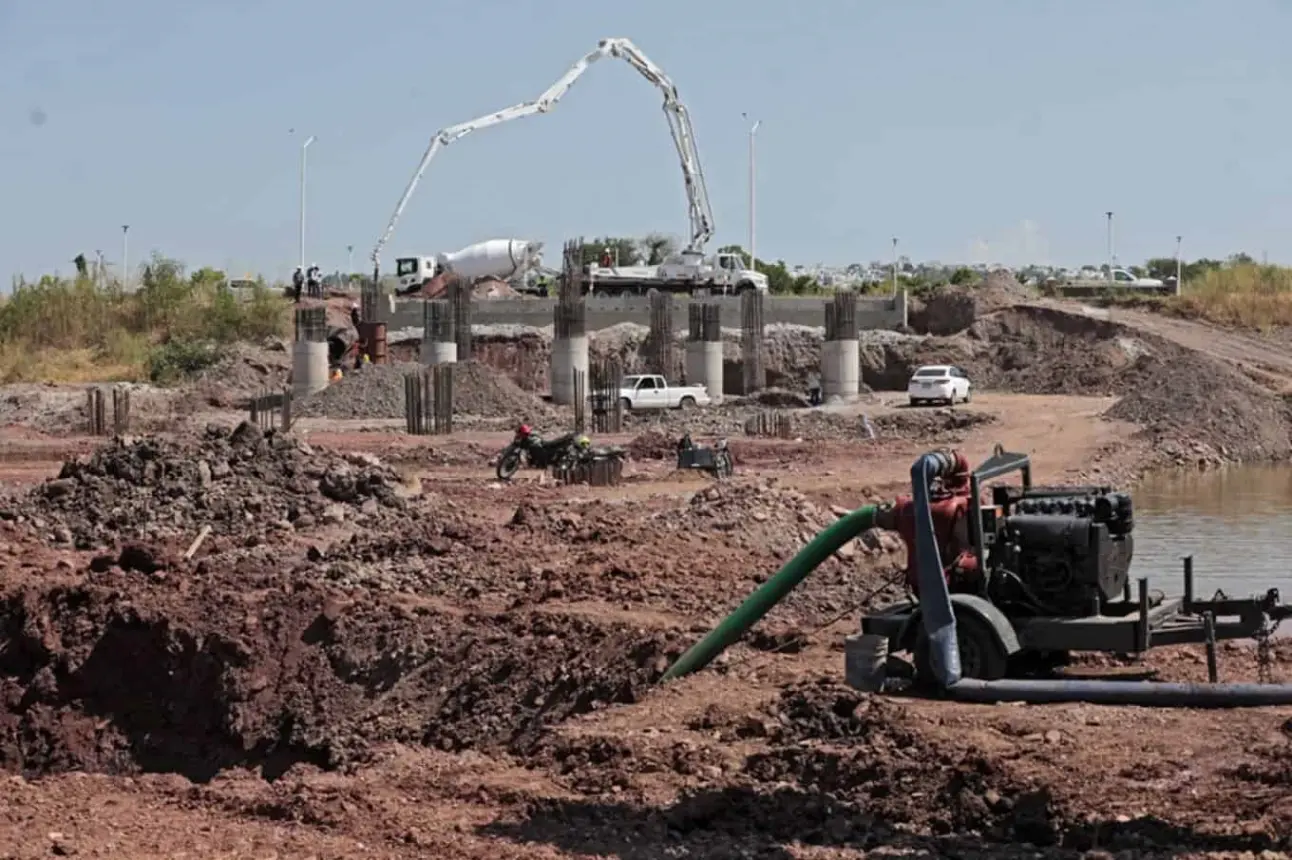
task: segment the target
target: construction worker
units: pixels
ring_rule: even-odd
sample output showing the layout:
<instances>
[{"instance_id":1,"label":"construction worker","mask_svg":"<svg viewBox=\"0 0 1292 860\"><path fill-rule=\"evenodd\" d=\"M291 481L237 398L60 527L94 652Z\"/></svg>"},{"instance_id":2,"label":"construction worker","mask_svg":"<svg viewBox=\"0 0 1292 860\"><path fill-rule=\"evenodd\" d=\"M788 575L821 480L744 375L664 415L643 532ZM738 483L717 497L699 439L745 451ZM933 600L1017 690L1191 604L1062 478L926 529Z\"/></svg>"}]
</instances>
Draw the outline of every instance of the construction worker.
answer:
<instances>
[{"instance_id":1,"label":"construction worker","mask_svg":"<svg viewBox=\"0 0 1292 860\"><path fill-rule=\"evenodd\" d=\"M313 263L306 273L306 282L309 296L313 298L322 298L321 271L317 263Z\"/></svg>"},{"instance_id":2,"label":"construction worker","mask_svg":"<svg viewBox=\"0 0 1292 860\"><path fill-rule=\"evenodd\" d=\"M359 332L361 320L360 307L359 303L352 301L350 307L350 320L357 333Z\"/></svg>"},{"instance_id":3,"label":"construction worker","mask_svg":"<svg viewBox=\"0 0 1292 860\"><path fill-rule=\"evenodd\" d=\"M820 375L814 371L809 373L807 381L809 403L813 406L819 406L822 402L822 393Z\"/></svg>"},{"instance_id":4,"label":"construction worker","mask_svg":"<svg viewBox=\"0 0 1292 860\"><path fill-rule=\"evenodd\" d=\"M302 266L297 266L294 271L292 277L294 300L295 304L301 302L302 292L305 285L305 276Z\"/></svg>"},{"instance_id":5,"label":"construction worker","mask_svg":"<svg viewBox=\"0 0 1292 860\"><path fill-rule=\"evenodd\" d=\"M609 247L604 247L600 260L600 266L603 268L609 268L613 267L613 258Z\"/></svg>"}]
</instances>

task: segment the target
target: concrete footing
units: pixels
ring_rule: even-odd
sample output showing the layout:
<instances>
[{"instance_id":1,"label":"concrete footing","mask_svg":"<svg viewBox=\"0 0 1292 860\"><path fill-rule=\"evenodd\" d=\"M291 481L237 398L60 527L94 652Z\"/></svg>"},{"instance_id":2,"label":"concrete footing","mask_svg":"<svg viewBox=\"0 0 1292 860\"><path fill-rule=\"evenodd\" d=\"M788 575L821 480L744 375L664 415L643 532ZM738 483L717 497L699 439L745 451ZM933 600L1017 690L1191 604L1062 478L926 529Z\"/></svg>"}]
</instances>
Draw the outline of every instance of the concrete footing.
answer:
<instances>
[{"instance_id":1,"label":"concrete footing","mask_svg":"<svg viewBox=\"0 0 1292 860\"><path fill-rule=\"evenodd\" d=\"M860 392L860 349L858 340L838 340L823 343L822 366L822 394L824 398L839 398L845 401L855 400Z\"/></svg>"},{"instance_id":2,"label":"concrete footing","mask_svg":"<svg viewBox=\"0 0 1292 860\"><path fill-rule=\"evenodd\" d=\"M326 388L329 383L329 372L328 349L326 342L300 340L293 343L292 362L292 390L294 396L306 396Z\"/></svg>"},{"instance_id":3,"label":"concrete footing","mask_svg":"<svg viewBox=\"0 0 1292 860\"><path fill-rule=\"evenodd\" d=\"M574 405L575 397L573 372L577 370L586 374L589 367L588 337L581 334L553 340L551 351L551 373L550 384L553 402L560 405Z\"/></svg>"},{"instance_id":4,"label":"concrete footing","mask_svg":"<svg viewBox=\"0 0 1292 860\"><path fill-rule=\"evenodd\" d=\"M427 366L451 363L456 363L457 359L458 347L456 340L446 341L423 340L420 347L420 357L421 363Z\"/></svg>"},{"instance_id":5,"label":"concrete footing","mask_svg":"<svg viewBox=\"0 0 1292 860\"><path fill-rule=\"evenodd\" d=\"M719 341L691 341L686 344L686 375L687 383L704 385L713 403L717 404L723 401L724 368L723 361L723 344Z\"/></svg>"}]
</instances>

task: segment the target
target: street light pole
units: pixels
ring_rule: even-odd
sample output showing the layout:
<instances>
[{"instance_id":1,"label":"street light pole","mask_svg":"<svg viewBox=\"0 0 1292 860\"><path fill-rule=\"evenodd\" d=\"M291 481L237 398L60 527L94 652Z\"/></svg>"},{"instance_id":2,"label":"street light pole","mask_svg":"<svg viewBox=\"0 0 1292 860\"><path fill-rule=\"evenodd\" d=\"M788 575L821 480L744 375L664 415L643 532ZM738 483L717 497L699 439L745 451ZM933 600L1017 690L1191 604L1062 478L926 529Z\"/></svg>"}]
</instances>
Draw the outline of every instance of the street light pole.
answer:
<instances>
[{"instance_id":1,"label":"street light pole","mask_svg":"<svg viewBox=\"0 0 1292 860\"><path fill-rule=\"evenodd\" d=\"M1113 221L1114 211L1106 211L1107 223L1107 244L1108 276L1110 281L1113 280L1113 267L1115 259L1114 244Z\"/></svg>"},{"instance_id":2,"label":"street light pole","mask_svg":"<svg viewBox=\"0 0 1292 860\"><path fill-rule=\"evenodd\" d=\"M354 247L352 244L347 246L347 272L346 270L347 282L353 271L353 253Z\"/></svg>"},{"instance_id":3,"label":"street light pole","mask_svg":"<svg viewBox=\"0 0 1292 860\"><path fill-rule=\"evenodd\" d=\"M749 137L749 151L748 155L749 167L749 249L751 270L756 270L756 134L761 124L761 120L755 120L748 133ZM742 117L748 120L748 113L742 113Z\"/></svg>"},{"instance_id":4,"label":"street light pole","mask_svg":"<svg viewBox=\"0 0 1292 860\"><path fill-rule=\"evenodd\" d=\"M128 245L128 236L129 224L122 225L123 235L122 281L122 285L123 291L128 291L129 287Z\"/></svg>"},{"instance_id":5,"label":"street light pole","mask_svg":"<svg viewBox=\"0 0 1292 860\"><path fill-rule=\"evenodd\" d=\"M892 273L893 295L896 296L898 292L898 237L892 237L893 256Z\"/></svg>"},{"instance_id":6,"label":"street light pole","mask_svg":"<svg viewBox=\"0 0 1292 860\"><path fill-rule=\"evenodd\" d=\"M1182 258L1181 254L1182 236L1178 235L1176 237L1176 293L1178 295L1182 288Z\"/></svg>"},{"instance_id":7,"label":"street light pole","mask_svg":"<svg viewBox=\"0 0 1292 860\"><path fill-rule=\"evenodd\" d=\"M307 149L316 140L315 136L311 135L304 142L301 149L299 201L299 264L303 270L306 265L305 242L306 232L306 187L307 165Z\"/></svg>"}]
</instances>

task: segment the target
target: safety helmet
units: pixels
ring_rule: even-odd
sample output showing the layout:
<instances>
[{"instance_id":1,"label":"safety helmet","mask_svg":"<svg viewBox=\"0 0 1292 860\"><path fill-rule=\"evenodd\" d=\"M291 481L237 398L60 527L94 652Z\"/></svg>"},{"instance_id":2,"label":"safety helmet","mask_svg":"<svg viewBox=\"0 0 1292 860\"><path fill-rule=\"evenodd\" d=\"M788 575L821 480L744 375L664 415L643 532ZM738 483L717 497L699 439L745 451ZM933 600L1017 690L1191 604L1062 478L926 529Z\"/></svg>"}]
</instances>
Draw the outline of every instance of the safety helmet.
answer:
<instances>
[{"instance_id":1,"label":"safety helmet","mask_svg":"<svg viewBox=\"0 0 1292 860\"><path fill-rule=\"evenodd\" d=\"M525 424L521 424L517 430L516 435L520 437L528 437L532 431L529 425Z\"/></svg>"},{"instance_id":2,"label":"safety helmet","mask_svg":"<svg viewBox=\"0 0 1292 860\"><path fill-rule=\"evenodd\" d=\"M589 447L591 443L590 438L586 435L582 435L578 438L577 443L579 447Z\"/></svg>"},{"instance_id":3,"label":"safety helmet","mask_svg":"<svg viewBox=\"0 0 1292 860\"><path fill-rule=\"evenodd\" d=\"M360 306L358 302L352 301L350 306L351 310L359 310Z\"/></svg>"}]
</instances>

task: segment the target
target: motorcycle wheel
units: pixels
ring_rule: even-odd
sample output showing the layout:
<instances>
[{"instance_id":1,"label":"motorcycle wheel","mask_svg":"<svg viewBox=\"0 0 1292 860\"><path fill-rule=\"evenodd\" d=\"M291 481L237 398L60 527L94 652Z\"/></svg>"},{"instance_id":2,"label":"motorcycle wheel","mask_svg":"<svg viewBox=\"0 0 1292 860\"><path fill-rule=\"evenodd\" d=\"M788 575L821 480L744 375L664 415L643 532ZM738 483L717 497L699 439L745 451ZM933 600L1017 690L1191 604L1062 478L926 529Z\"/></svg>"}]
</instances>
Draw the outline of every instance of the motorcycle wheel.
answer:
<instances>
[{"instance_id":1,"label":"motorcycle wheel","mask_svg":"<svg viewBox=\"0 0 1292 860\"><path fill-rule=\"evenodd\" d=\"M509 481L519 469L521 464L521 452L514 449L509 449L503 453L499 459L496 469L496 475L500 481Z\"/></svg>"}]
</instances>

